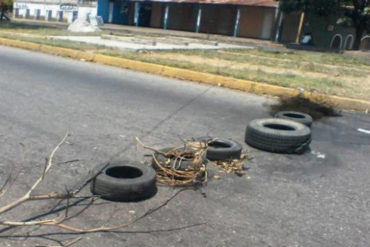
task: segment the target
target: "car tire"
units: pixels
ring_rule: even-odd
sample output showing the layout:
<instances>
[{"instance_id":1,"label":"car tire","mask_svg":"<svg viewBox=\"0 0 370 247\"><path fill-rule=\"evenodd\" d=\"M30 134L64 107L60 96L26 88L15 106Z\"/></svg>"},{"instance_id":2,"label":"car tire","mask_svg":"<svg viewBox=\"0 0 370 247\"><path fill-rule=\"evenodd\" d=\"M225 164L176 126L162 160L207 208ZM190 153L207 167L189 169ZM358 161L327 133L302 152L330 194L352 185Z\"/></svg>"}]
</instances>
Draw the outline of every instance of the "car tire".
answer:
<instances>
[{"instance_id":1,"label":"car tire","mask_svg":"<svg viewBox=\"0 0 370 247\"><path fill-rule=\"evenodd\" d=\"M295 121L303 124L309 127L312 125L313 120L311 116L305 113L298 112L292 111L280 111L275 114L275 118L285 119Z\"/></svg>"},{"instance_id":2,"label":"car tire","mask_svg":"<svg viewBox=\"0 0 370 247\"><path fill-rule=\"evenodd\" d=\"M261 150L272 152L281 153L302 153L308 148L311 141L311 130L307 126L300 123L289 120L283 119L272 118L270 119L257 119L250 122L247 127L245 137L245 142L251 146Z\"/></svg>"},{"instance_id":3,"label":"car tire","mask_svg":"<svg viewBox=\"0 0 370 247\"><path fill-rule=\"evenodd\" d=\"M211 160L212 161L219 160L223 160L240 159L241 152L242 150L242 146L237 142L230 140L225 140L217 139L208 143L207 151L206 155L207 159Z\"/></svg>"},{"instance_id":4,"label":"car tire","mask_svg":"<svg viewBox=\"0 0 370 247\"><path fill-rule=\"evenodd\" d=\"M100 171L95 171L98 175L91 181L90 190L95 195L101 196L101 198L113 201L132 202L148 199L154 196L157 192L156 181L156 173L153 168L140 164L132 164L124 162L113 162Z\"/></svg>"}]
</instances>

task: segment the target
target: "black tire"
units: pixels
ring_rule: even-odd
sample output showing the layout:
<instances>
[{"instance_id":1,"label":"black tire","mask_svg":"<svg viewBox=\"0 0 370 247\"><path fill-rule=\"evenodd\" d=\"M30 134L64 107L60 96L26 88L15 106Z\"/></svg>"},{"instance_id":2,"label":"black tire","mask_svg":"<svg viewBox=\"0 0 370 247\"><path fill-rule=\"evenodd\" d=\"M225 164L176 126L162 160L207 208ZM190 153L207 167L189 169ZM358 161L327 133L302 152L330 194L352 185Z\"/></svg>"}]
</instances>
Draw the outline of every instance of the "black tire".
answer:
<instances>
[{"instance_id":1,"label":"black tire","mask_svg":"<svg viewBox=\"0 0 370 247\"><path fill-rule=\"evenodd\" d=\"M241 152L242 150L242 146L237 142L230 140L225 140L217 139L208 143L207 154L206 152L207 159L211 160L212 161L219 160L223 160L240 159Z\"/></svg>"},{"instance_id":2,"label":"black tire","mask_svg":"<svg viewBox=\"0 0 370 247\"><path fill-rule=\"evenodd\" d=\"M251 121L247 127L245 137L245 142L251 146L265 151L280 153L302 153L308 148L311 141L311 130L306 126L300 123L289 120L281 119L258 119Z\"/></svg>"},{"instance_id":3,"label":"black tire","mask_svg":"<svg viewBox=\"0 0 370 247\"><path fill-rule=\"evenodd\" d=\"M193 159L184 159L180 161L181 160L170 159L169 164L168 166L173 167L177 170L187 171L185 170L189 169L187 168L193 164ZM167 163L169 158L168 158L163 155L159 153L155 153L154 155L158 162L163 163ZM172 150L174 150L174 148L165 148L160 150L158 150L164 153L166 153ZM153 158L152 161L152 167L156 170L160 168L157 166L157 164ZM205 160L205 157L203 157L203 160Z\"/></svg>"},{"instance_id":4,"label":"black tire","mask_svg":"<svg viewBox=\"0 0 370 247\"><path fill-rule=\"evenodd\" d=\"M110 164L106 167L92 180L90 189L93 194L101 196L101 198L113 201L130 202L139 201L151 198L157 193L156 180L156 173L152 167L139 164L130 164L122 162L115 162Z\"/></svg>"},{"instance_id":5,"label":"black tire","mask_svg":"<svg viewBox=\"0 0 370 247\"><path fill-rule=\"evenodd\" d=\"M275 114L275 118L287 119L301 123L309 127L312 125L313 120L311 116L305 113L298 112L292 111L280 111Z\"/></svg>"}]
</instances>

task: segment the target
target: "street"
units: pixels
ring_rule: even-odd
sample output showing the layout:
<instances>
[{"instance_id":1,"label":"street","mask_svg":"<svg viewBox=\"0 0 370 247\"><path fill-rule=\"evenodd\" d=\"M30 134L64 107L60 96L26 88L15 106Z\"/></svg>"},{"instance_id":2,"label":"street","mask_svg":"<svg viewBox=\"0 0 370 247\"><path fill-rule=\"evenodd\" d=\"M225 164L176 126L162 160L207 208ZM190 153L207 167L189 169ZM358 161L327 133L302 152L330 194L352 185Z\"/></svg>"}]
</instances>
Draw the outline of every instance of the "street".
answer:
<instances>
[{"instance_id":1,"label":"street","mask_svg":"<svg viewBox=\"0 0 370 247\"><path fill-rule=\"evenodd\" d=\"M136 144L135 137L139 137L144 143L157 148L182 144L182 139L207 135L223 138L230 138L241 143L254 159L246 164L250 168L246 176L241 177L231 174L222 174L220 180L210 181L201 191L186 191L181 193L165 207L120 232L108 232L82 235L82 240L72 246L213 246L320 246L333 247L370 246L370 167L369 163L370 135L358 132L357 128L370 129L370 116L347 112L340 117L323 118L313 123L313 139L310 152L300 155L283 155L264 152L251 148L244 143L244 134L247 123L256 118L270 117L269 106L274 103L275 99L217 87L208 86L95 64L78 61L11 48L0 47L0 174L0 183L5 180L10 166L15 163L19 178L13 187L2 200L2 205L25 193L29 187L42 171L46 157L67 131L71 134L66 145L62 146L55 157L58 162L79 158L80 162L55 166L37 192L63 191L84 179L90 169L112 158L130 161L150 161L142 155L147 152ZM82 227L126 221L163 202L178 190L161 186L156 196L149 200L136 203L113 203L100 200L77 219L72 219L70 223ZM56 244L52 239L68 239L76 236L61 235L59 230L53 227L41 229L34 227L30 237L24 238L29 228L0 230L0 246L33 246L43 244ZM23 220L53 207L46 202L35 203L31 202L5 214L6 220ZM83 194L90 193L87 187Z\"/></svg>"}]
</instances>

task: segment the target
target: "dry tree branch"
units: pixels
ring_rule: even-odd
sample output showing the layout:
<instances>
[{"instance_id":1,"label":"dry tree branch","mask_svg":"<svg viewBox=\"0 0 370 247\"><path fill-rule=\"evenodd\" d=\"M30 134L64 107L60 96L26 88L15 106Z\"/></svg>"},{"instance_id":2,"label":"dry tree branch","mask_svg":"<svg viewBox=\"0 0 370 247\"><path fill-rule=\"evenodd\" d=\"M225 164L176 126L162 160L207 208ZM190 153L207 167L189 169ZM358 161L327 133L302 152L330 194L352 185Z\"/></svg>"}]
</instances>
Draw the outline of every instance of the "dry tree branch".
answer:
<instances>
[{"instance_id":1,"label":"dry tree branch","mask_svg":"<svg viewBox=\"0 0 370 247\"><path fill-rule=\"evenodd\" d=\"M75 217L79 215L84 211L88 209L94 202L94 197L90 203L81 210L72 216L66 217L66 214L62 214L62 215L51 219L47 219L43 220L22 222L23 221L1 221L0 225L13 226L53 226L70 232L79 233L87 233L104 232L118 230L129 226L137 222L151 214L157 211L165 206L172 200L182 192L191 189L186 188L176 192L176 193L164 202L157 207L152 209L147 210L143 215L131 221L131 222L119 224L117 225L101 226L93 228L81 228L72 226L68 224L62 223L67 220Z\"/></svg>"},{"instance_id":2,"label":"dry tree branch","mask_svg":"<svg viewBox=\"0 0 370 247\"><path fill-rule=\"evenodd\" d=\"M81 237L77 237L77 238L70 239L65 241L62 241L60 245L37 245L34 247L67 247L71 246L76 243L80 241L82 239Z\"/></svg>"},{"instance_id":3,"label":"dry tree branch","mask_svg":"<svg viewBox=\"0 0 370 247\"><path fill-rule=\"evenodd\" d=\"M182 192L190 189L186 188L178 191L172 196L163 203L161 204L157 207L148 210L141 216L128 223L124 223L116 225L104 226L97 227L95 228L80 228L71 226L67 224L60 224L54 225L64 230L67 230L71 232L82 233L86 233L105 232L112 231L121 229L129 226L135 223L152 214L165 206ZM53 225L48 223L47 223L47 225Z\"/></svg>"},{"instance_id":4,"label":"dry tree branch","mask_svg":"<svg viewBox=\"0 0 370 247\"><path fill-rule=\"evenodd\" d=\"M53 158L56 152L59 148L66 140L67 136L68 138L68 133L66 133L64 137L52 151L47 159L42 176L39 177L36 181L31 187L28 192L21 197L14 201L2 207L0 207L0 214L4 213L18 206L26 201L30 199L31 194L36 187L42 182L45 176L53 165Z\"/></svg>"},{"instance_id":5,"label":"dry tree branch","mask_svg":"<svg viewBox=\"0 0 370 247\"><path fill-rule=\"evenodd\" d=\"M183 186L195 184L202 182L202 183L207 182L207 173L203 158L202 157L208 144L194 141L184 141L184 145L178 148L174 148L166 152L157 149L144 144L136 137L137 142L144 148L155 152L152 156L153 160L156 164L159 169L157 172L157 181L160 183L166 184L174 186ZM161 164L154 155L156 154L160 154L174 162L168 162L173 165L171 167L166 163ZM192 164L190 168L185 171L180 170L181 164L184 160L189 160L187 159L192 159Z\"/></svg>"},{"instance_id":6,"label":"dry tree branch","mask_svg":"<svg viewBox=\"0 0 370 247\"><path fill-rule=\"evenodd\" d=\"M1 185L0 192L0 198L5 195L9 187L10 182L12 178L12 173L10 173L2 186Z\"/></svg>"},{"instance_id":7,"label":"dry tree branch","mask_svg":"<svg viewBox=\"0 0 370 247\"><path fill-rule=\"evenodd\" d=\"M42 227L55 227L70 233L80 234L102 232L116 231L129 226L139 221L164 207L179 194L184 191L190 189L188 188L177 191L174 195L158 206L148 210L142 215L128 222L114 225L101 225L97 227L85 228L76 227L65 222L71 219L79 216L89 208L100 196L78 196L77 194L81 191L83 187L80 187L72 192L67 190L63 193L52 192L45 194L32 195L32 193L45 178L51 168L54 164L53 161L56 151L65 143L68 136L68 132L52 151L46 159L44 167L41 175L24 195L0 208L0 215L11 210L28 201L35 200L59 199L54 209L64 201L66 200L66 206L61 210L66 210L62 213L52 218L37 219L55 212L51 212L38 217L23 221L4 220L0 221L0 225L11 227L37 226ZM81 209L71 215L70 212L72 198L75 199L79 198L86 199L91 198L90 202ZM183 181L181 182L192 183L197 179L198 172L194 171L190 173L187 171L177 171L177 173L170 176L182 177ZM10 174L4 184L0 189L0 196L6 193L7 189L11 185L12 179L12 175ZM70 240L58 242L59 246L70 246L79 241L82 238L78 238ZM178 148L172 151L171 155L175 155L180 161L184 158ZM67 162L55 163L58 164L64 164L77 161L78 160L65 161ZM195 159L198 166L202 165L201 159ZM149 147L142 146L146 148L167 155L164 153ZM160 166L165 172L167 168L162 166L157 160L159 168ZM188 154L185 146L183 153ZM82 185L84 186L92 179L90 179ZM137 137L137 141L142 144L140 140ZM171 173L167 171L169 175Z\"/></svg>"},{"instance_id":8,"label":"dry tree branch","mask_svg":"<svg viewBox=\"0 0 370 247\"><path fill-rule=\"evenodd\" d=\"M9 174L3 184L0 189L0 198L6 194L8 190L12 185L15 181L17 177L17 175L13 177L14 172L16 165L15 163L12 163Z\"/></svg>"},{"instance_id":9,"label":"dry tree branch","mask_svg":"<svg viewBox=\"0 0 370 247\"><path fill-rule=\"evenodd\" d=\"M166 155L166 153L162 152L161 151L151 147L147 146L142 142L141 141L137 136L136 138L135 138L138 143L144 148L155 152L159 153L163 155Z\"/></svg>"}]
</instances>

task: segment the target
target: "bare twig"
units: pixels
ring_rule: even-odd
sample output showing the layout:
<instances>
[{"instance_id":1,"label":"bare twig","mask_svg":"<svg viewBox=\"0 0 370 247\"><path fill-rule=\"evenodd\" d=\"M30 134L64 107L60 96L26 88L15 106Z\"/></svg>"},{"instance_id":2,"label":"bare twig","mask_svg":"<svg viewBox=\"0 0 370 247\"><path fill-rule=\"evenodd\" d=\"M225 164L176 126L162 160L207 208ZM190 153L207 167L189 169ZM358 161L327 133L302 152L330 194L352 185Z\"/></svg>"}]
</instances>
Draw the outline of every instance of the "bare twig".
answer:
<instances>
[{"instance_id":1,"label":"bare twig","mask_svg":"<svg viewBox=\"0 0 370 247\"><path fill-rule=\"evenodd\" d=\"M37 245L34 247L67 247L71 246L76 243L80 241L81 239L82 241L82 237L79 237L71 239L64 241L62 241L60 245Z\"/></svg>"},{"instance_id":2,"label":"bare twig","mask_svg":"<svg viewBox=\"0 0 370 247\"><path fill-rule=\"evenodd\" d=\"M165 155L167 154L163 152L154 148L144 145L138 137L135 138L136 140L143 148L148 149L154 151L163 155Z\"/></svg>"},{"instance_id":3,"label":"bare twig","mask_svg":"<svg viewBox=\"0 0 370 247\"><path fill-rule=\"evenodd\" d=\"M137 222L154 213L164 207L179 194L184 191L189 190L188 188L177 191L175 194L158 206L148 210L138 217L128 222L119 224L105 225L89 228L82 228L71 225L68 221L73 218L78 217L92 206L99 196L81 196L77 194L91 181L100 173L95 174L85 181L83 185L72 191L66 189L64 193L52 192L42 194L34 195L33 192L43 181L54 164L53 160L56 152L67 140L68 132L52 151L46 159L43 168L42 173L25 194L17 199L1 207L0 208L0 215L11 210L28 201L41 200L58 199L57 204L50 212L21 221L13 220L4 220L0 221L0 225L7 226L9 230L14 227L28 227L32 226L45 227L55 227L70 233L81 234L89 233L117 231L121 229L129 226ZM174 166L181 166L181 162L189 157L193 157L193 164L189 171L172 170L162 164L153 155L153 158L157 163L161 170L163 180L172 181L176 178L182 181L176 184L183 185L194 183L203 179L204 174L206 174L202 158L204 150L200 149L195 146L176 148L165 153L150 147L143 145L141 141L137 137L137 140L144 148L149 149L163 155L177 158ZM70 209L78 203L78 200L72 201L72 199L90 199L90 202L81 209L76 212L72 213ZM0 197L5 194L12 181L12 172L0 188ZM79 238L63 241L56 241L59 246L70 246L81 240L80 236ZM57 207L66 200L66 205L56 211L53 210ZM56 164L68 164L79 160L71 160L62 162ZM50 216L47 219L46 216L54 214L54 217ZM100 171L109 164L108 162ZM61 212L57 216L55 212ZM49 246L57 246L55 245L46 245Z\"/></svg>"},{"instance_id":4,"label":"bare twig","mask_svg":"<svg viewBox=\"0 0 370 247\"><path fill-rule=\"evenodd\" d=\"M0 189L0 198L6 194L8 190L12 185L15 181L17 176L16 174L13 178L13 176L16 165L15 163L12 163L9 173L9 174L3 184Z\"/></svg>"},{"instance_id":5,"label":"bare twig","mask_svg":"<svg viewBox=\"0 0 370 247\"><path fill-rule=\"evenodd\" d=\"M68 224L62 223L68 220L79 215L93 204L94 199L86 206L81 210L74 215L66 218L64 214L51 219L38 220L25 222L19 221L0 221L0 225L13 226L53 226L70 232L81 233L85 233L104 232L116 230L124 228L129 226L139 221L149 215L157 211L165 206L172 200L182 192L190 189L187 188L177 191L173 196L172 196L163 203L157 207L147 211L141 216L128 223L116 224L118 225L101 226L93 228L81 228L72 226Z\"/></svg>"},{"instance_id":6,"label":"bare twig","mask_svg":"<svg viewBox=\"0 0 370 247\"><path fill-rule=\"evenodd\" d=\"M53 164L53 158L56 152L59 148L66 140L67 136L68 138L68 133L66 133L66 134L61 141L52 151L47 159L47 160L42 176L39 177L36 181L31 187L28 192L18 199L0 208L0 214L1 214L8 211L13 208L18 206L26 201L30 199L31 194L36 187L43 181L44 177L48 172L52 166Z\"/></svg>"},{"instance_id":7,"label":"bare twig","mask_svg":"<svg viewBox=\"0 0 370 247\"><path fill-rule=\"evenodd\" d=\"M10 182L12 177L12 173L10 173L2 186L1 185L0 192L0 198L5 195L9 187Z\"/></svg>"}]
</instances>

